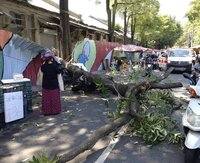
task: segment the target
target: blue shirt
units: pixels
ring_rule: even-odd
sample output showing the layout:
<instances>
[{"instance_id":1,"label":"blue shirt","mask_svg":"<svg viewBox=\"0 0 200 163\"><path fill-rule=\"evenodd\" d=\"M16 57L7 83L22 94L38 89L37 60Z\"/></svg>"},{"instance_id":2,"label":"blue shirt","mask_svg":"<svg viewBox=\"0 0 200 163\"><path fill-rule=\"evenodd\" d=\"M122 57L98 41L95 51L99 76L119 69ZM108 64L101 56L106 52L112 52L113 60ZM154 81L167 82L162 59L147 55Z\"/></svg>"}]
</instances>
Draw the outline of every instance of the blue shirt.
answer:
<instances>
[{"instance_id":1,"label":"blue shirt","mask_svg":"<svg viewBox=\"0 0 200 163\"><path fill-rule=\"evenodd\" d=\"M78 59L79 61L79 63L83 63L85 66L85 62L89 59L88 58L85 54L80 54Z\"/></svg>"}]
</instances>

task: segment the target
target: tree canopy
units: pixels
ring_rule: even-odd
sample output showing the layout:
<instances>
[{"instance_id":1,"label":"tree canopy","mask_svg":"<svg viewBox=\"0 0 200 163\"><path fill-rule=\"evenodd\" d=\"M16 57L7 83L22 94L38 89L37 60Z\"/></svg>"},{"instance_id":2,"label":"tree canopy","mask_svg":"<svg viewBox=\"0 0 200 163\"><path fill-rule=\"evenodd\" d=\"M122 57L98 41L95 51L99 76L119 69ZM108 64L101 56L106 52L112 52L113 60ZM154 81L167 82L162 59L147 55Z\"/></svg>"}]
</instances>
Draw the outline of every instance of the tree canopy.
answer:
<instances>
[{"instance_id":1,"label":"tree canopy","mask_svg":"<svg viewBox=\"0 0 200 163\"><path fill-rule=\"evenodd\" d=\"M190 8L186 15L191 23L192 22L193 22L200 19L200 11L199 13L200 9L200 0L193 0L191 3Z\"/></svg>"},{"instance_id":2,"label":"tree canopy","mask_svg":"<svg viewBox=\"0 0 200 163\"><path fill-rule=\"evenodd\" d=\"M159 49L168 47L172 47L178 40L182 33L182 28L180 23L173 18L169 16L160 16L158 12L160 7L158 0L106 0L107 4L106 9L107 7L108 21L108 30L110 33L109 41L113 41L112 40L114 29L121 29L118 24L115 28L115 16L120 14L124 21L124 44L135 44L147 47L154 48L159 48ZM131 40L125 41L128 32L131 33Z\"/></svg>"},{"instance_id":3,"label":"tree canopy","mask_svg":"<svg viewBox=\"0 0 200 163\"><path fill-rule=\"evenodd\" d=\"M187 46L191 47L192 46L199 45L200 43L200 30L199 32L200 24L200 6L200 0L193 0L190 5L190 7L187 13L186 12L186 17L187 17L189 21L185 26L183 32L183 34L179 40L178 39L177 45L180 46Z\"/></svg>"}]
</instances>

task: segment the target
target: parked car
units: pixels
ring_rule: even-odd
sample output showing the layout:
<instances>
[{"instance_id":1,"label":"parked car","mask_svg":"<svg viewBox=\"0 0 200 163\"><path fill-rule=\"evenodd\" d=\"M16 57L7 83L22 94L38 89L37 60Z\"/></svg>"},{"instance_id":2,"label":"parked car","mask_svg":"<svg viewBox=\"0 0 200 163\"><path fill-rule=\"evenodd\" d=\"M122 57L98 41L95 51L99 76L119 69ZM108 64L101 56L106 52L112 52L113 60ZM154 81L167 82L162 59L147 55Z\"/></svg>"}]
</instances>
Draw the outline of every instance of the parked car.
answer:
<instances>
[{"instance_id":1,"label":"parked car","mask_svg":"<svg viewBox=\"0 0 200 163\"><path fill-rule=\"evenodd\" d=\"M192 48L192 61L193 67L195 65L197 58L197 54L196 53Z\"/></svg>"},{"instance_id":2,"label":"parked car","mask_svg":"<svg viewBox=\"0 0 200 163\"><path fill-rule=\"evenodd\" d=\"M191 72L192 70L192 62L193 58L192 51L189 49L170 49L168 53L167 62L167 69L171 67L175 68L174 69L174 70L179 71L184 71Z\"/></svg>"}]
</instances>

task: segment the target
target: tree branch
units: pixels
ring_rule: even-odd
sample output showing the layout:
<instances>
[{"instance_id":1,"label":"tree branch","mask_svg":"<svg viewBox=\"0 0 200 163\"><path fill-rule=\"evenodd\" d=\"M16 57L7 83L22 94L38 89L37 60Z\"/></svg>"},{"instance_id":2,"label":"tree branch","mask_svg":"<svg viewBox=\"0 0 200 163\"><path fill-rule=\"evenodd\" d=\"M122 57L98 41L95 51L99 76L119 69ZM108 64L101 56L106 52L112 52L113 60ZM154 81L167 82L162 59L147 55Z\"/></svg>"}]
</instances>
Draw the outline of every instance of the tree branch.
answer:
<instances>
[{"instance_id":1,"label":"tree branch","mask_svg":"<svg viewBox=\"0 0 200 163\"><path fill-rule=\"evenodd\" d=\"M93 147L99 139L105 136L114 131L118 128L126 124L130 121L132 117L130 115L126 114L125 114L121 117L117 119L113 122L104 126L103 126L97 130L87 139L83 142L76 146L72 148L66 153L64 153L61 155L59 157L58 163L64 163L71 160L81 153Z\"/></svg>"}]
</instances>

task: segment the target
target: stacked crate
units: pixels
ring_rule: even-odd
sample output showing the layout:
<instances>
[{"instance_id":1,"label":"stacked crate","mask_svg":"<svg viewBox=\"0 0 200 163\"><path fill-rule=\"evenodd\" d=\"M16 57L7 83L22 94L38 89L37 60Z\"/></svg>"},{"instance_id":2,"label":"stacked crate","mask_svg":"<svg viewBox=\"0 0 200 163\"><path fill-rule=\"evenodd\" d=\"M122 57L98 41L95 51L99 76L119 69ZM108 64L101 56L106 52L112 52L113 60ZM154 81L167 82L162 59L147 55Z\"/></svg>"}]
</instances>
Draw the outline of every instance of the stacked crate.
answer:
<instances>
[{"instance_id":1,"label":"stacked crate","mask_svg":"<svg viewBox=\"0 0 200 163\"><path fill-rule=\"evenodd\" d=\"M32 111L32 86L31 81L28 81L24 82L20 82L18 83L22 85L22 89L24 98L24 107L26 110L27 111Z\"/></svg>"},{"instance_id":2,"label":"stacked crate","mask_svg":"<svg viewBox=\"0 0 200 163\"><path fill-rule=\"evenodd\" d=\"M30 79L25 78L22 80L15 80L13 79L1 80L0 91L0 127L1 125L1 124L5 124L4 109L4 93L12 92L16 92L21 91L23 92L23 101L24 115L24 119L27 115L27 114L28 111L32 111L32 85Z\"/></svg>"},{"instance_id":3,"label":"stacked crate","mask_svg":"<svg viewBox=\"0 0 200 163\"><path fill-rule=\"evenodd\" d=\"M30 79L25 78L22 80L18 80L20 81L14 80L10 80L12 79L6 80L2 80L3 88L3 93L10 92L15 91L13 92L19 91L23 91L23 95L24 107L26 114L28 110L29 111L32 111L32 84L30 80ZM1 101L1 96L0 99ZM1 112L1 107L0 110ZM10 89L9 87L10 85ZM6 88L7 86L7 90Z\"/></svg>"}]
</instances>

